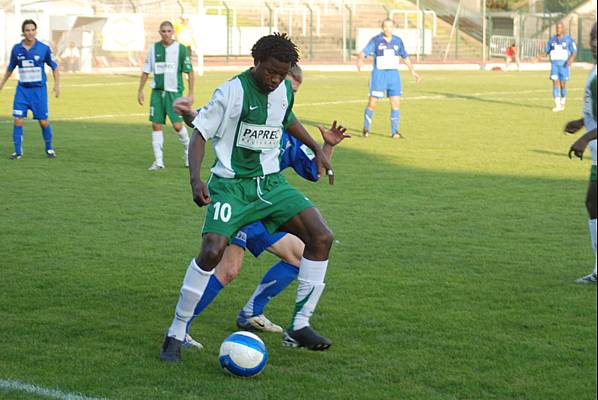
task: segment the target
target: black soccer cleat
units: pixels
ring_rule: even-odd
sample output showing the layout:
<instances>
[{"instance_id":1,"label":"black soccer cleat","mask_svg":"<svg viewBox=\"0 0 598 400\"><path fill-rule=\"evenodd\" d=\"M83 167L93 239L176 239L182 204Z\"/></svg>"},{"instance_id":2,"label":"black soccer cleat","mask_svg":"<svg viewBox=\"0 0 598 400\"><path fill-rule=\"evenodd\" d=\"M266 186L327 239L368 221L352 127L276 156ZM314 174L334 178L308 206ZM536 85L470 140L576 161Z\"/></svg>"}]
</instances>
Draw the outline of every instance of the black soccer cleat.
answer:
<instances>
[{"instance_id":1,"label":"black soccer cleat","mask_svg":"<svg viewBox=\"0 0 598 400\"><path fill-rule=\"evenodd\" d=\"M366 138L369 136L369 130L365 128L363 128L362 135L365 139Z\"/></svg>"},{"instance_id":2,"label":"black soccer cleat","mask_svg":"<svg viewBox=\"0 0 598 400\"><path fill-rule=\"evenodd\" d=\"M13 153L9 158L9 160L20 160L22 158L22 154L17 153Z\"/></svg>"},{"instance_id":3,"label":"black soccer cleat","mask_svg":"<svg viewBox=\"0 0 598 400\"><path fill-rule=\"evenodd\" d=\"M51 149L46 151L46 154L49 159L54 159L56 158L56 154L54 150Z\"/></svg>"},{"instance_id":4,"label":"black soccer cleat","mask_svg":"<svg viewBox=\"0 0 598 400\"><path fill-rule=\"evenodd\" d=\"M395 132L397 133L391 134L391 138L394 139L406 139L406 137L402 134L399 132Z\"/></svg>"},{"instance_id":5,"label":"black soccer cleat","mask_svg":"<svg viewBox=\"0 0 598 400\"><path fill-rule=\"evenodd\" d=\"M293 331L288 330L283 333L283 338L282 342L283 346L296 348L300 347L304 347L310 350L319 351L327 350L332 344L330 340L318 334L314 329L307 325L306 327Z\"/></svg>"},{"instance_id":6,"label":"black soccer cleat","mask_svg":"<svg viewBox=\"0 0 598 400\"><path fill-rule=\"evenodd\" d=\"M181 362L181 349L183 342L178 340L173 337L166 336L160 352L160 360L167 362Z\"/></svg>"}]
</instances>

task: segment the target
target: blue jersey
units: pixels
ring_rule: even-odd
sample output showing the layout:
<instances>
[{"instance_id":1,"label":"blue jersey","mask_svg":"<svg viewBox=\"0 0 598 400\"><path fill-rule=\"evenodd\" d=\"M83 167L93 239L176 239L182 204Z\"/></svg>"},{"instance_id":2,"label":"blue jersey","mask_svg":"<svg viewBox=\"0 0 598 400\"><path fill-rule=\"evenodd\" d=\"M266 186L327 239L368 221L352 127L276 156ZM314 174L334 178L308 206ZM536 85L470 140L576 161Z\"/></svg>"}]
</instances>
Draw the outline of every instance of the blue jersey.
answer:
<instances>
[{"instance_id":1,"label":"blue jersey","mask_svg":"<svg viewBox=\"0 0 598 400\"><path fill-rule=\"evenodd\" d=\"M560 39L556 34L549 39L545 48L545 52L549 54L551 62L556 63L560 63L564 62L568 60L572 54L576 52L576 45L574 40L568 35L564 35Z\"/></svg>"},{"instance_id":2,"label":"blue jersey","mask_svg":"<svg viewBox=\"0 0 598 400\"><path fill-rule=\"evenodd\" d=\"M383 33L380 34L373 37L362 51L365 57L373 54L374 60L374 72L377 70L396 70L399 66L399 57L407 58L408 54L405 49L403 42L398 36L393 35L390 41L387 41L384 37Z\"/></svg>"},{"instance_id":3,"label":"blue jersey","mask_svg":"<svg viewBox=\"0 0 598 400\"><path fill-rule=\"evenodd\" d=\"M315 156L311 149L296 138L284 131L281 140L281 148L280 169L281 171L287 168L292 167L298 175L309 181L317 181L318 176L317 164L315 160Z\"/></svg>"},{"instance_id":4,"label":"blue jersey","mask_svg":"<svg viewBox=\"0 0 598 400\"><path fill-rule=\"evenodd\" d=\"M19 69L19 86L26 87L39 87L44 86L47 79L44 66L46 64L54 70L58 67L50 47L41 42L36 40L32 47L28 50L23 46L22 42L15 45L11 52L10 61L7 69L12 72L17 66Z\"/></svg>"}]
</instances>

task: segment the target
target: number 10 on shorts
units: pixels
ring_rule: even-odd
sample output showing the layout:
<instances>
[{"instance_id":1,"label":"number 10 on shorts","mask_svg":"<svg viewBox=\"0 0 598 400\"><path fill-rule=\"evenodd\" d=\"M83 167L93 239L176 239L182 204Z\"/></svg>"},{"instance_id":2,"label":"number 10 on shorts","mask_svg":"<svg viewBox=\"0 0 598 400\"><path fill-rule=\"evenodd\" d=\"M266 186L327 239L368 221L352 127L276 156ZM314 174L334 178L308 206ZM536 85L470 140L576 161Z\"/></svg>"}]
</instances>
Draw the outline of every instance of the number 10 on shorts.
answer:
<instances>
[{"instance_id":1,"label":"number 10 on shorts","mask_svg":"<svg viewBox=\"0 0 598 400\"><path fill-rule=\"evenodd\" d=\"M232 209L229 203L225 203L217 202L214 205L214 214L213 219L216 221L220 220L225 223L229 221L232 215Z\"/></svg>"}]
</instances>

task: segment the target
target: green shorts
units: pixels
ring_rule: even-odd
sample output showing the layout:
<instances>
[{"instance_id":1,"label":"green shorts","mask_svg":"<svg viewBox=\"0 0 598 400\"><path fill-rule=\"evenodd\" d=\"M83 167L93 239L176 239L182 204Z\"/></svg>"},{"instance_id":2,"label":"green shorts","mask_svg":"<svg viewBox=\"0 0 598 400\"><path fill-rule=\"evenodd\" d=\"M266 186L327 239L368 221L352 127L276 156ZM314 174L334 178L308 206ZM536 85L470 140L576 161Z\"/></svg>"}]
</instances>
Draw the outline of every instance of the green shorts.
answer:
<instances>
[{"instance_id":1,"label":"green shorts","mask_svg":"<svg viewBox=\"0 0 598 400\"><path fill-rule=\"evenodd\" d=\"M591 166L590 181L592 182L596 182L597 180L597 165L593 165Z\"/></svg>"},{"instance_id":2,"label":"green shorts","mask_svg":"<svg viewBox=\"0 0 598 400\"><path fill-rule=\"evenodd\" d=\"M212 175L208 184L211 202L208 206L202 233L216 233L231 238L243 227L253 222L261 220L270 233L305 209L313 207L312 203L299 191L290 185L282 174L276 173L260 178L240 178L228 179Z\"/></svg>"},{"instance_id":3,"label":"green shorts","mask_svg":"<svg viewBox=\"0 0 598 400\"><path fill-rule=\"evenodd\" d=\"M183 92L168 92L166 91L153 89L151 93L150 114L149 121L156 123L165 124L167 115L172 123L178 122L182 122L183 120L182 116L174 112L173 103L176 99L183 96Z\"/></svg>"}]
</instances>

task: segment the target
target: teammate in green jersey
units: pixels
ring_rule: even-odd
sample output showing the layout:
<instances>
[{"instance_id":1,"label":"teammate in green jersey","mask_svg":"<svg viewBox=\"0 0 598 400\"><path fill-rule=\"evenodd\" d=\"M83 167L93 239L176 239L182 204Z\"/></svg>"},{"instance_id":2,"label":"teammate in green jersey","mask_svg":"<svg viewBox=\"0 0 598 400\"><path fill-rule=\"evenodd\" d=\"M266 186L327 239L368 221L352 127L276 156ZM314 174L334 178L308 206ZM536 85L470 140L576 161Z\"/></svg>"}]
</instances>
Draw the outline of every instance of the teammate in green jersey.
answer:
<instances>
[{"instance_id":1,"label":"teammate in green jersey","mask_svg":"<svg viewBox=\"0 0 598 400\"><path fill-rule=\"evenodd\" d=\"M595 255L594 267L592 273L576 279L578 283L596 283L597 266L597 226L598 208L597 163L598 156L597 151L597 68L595 64L587 80L584 96L583 118L576 120L569 121L565 127L565 132L570 133L575 133L584 126L587 132L582 136L570 147L569 154L570 159L573 154L581 159L586 148L589 147L591 152L592 162L590 177L586 198L586 206L589 216L588 222L592 245ZM595 63L597 55L597 29L595 22L590 35L590 40L591 48Z\"/></svg>"},{"instance_id":2,"label":"teammate in green jersey","mask_svg":"<svg viewBox=\"0 0 598 400\"><path fill-rule=\"evenodd\" d=\"M154 43L148 51L138 89L138 101L141 106L145 103L144 87L149 75L153 74L149 119L152 123L152 145L155 159L148 170L158 170L164 168L163 153L163 126L168 116L184 149L184 165L188 167L188 158L189 136L181 116L174 112L172 105L175 99L182 96L184 88L183 73L188 75L188 96L193 99L194 79L191 61L187 47L173 40L174 29L172 23L164 20L160 25L159 32L161 37L161 41Z\"/></svg>"},{"instance_id":3,"label":"teammate in green jersey","mask_svg":"<svg viewBox=\"0 0 598 400\"><path fill-rule=\"evenodd\" d=\"M293 93L290 82L285 80L290 67L298 61L297 48L285 34L273 34L262 38L251 48L255 66L221 85L214 93L210 102L201 109L193 122L194 130L189 152L191 184L194 202L200 207L208 206L203 229L203 240L199 255L192 260L185 275L174 317L161 349L160 358L165 361L179 361L181 347L185 339L187 325L229 241L240 228L260 219L271 233L278 229L294 234L306 244L299 269L296 303L291 325L282 336L286 345L324 351L331 346L331 341L317 333L310 325L309 320L324 289L324 282L333 235L318 211L305 196L291 186L279 171L280 141L283 129L307 145L313 152L320 170L325 169L332 185L334 177L332 167L323 151L292 113ZM208 183L200 179L200 170L205 150L205 142L211 138L216 158Z\"/></svg>"}]
</instances>

